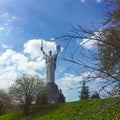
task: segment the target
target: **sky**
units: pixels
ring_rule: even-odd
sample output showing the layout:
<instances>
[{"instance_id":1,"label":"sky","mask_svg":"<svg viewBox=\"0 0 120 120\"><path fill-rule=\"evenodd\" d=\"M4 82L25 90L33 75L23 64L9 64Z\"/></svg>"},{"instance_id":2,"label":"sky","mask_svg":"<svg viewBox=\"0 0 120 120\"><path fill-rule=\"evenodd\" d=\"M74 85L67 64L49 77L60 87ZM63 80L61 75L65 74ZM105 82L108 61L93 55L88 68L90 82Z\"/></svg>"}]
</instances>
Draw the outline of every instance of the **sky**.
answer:
<instances>
[{"instance_id":1,"label":"sky","mask_svg":"<svg viewBox=\"0 0 120 120\"><path fill-rule=\"evenodd\" d=\"M6 89L10 87L14 82L17 76L23 74L27 74L38 75L45 79L46 74L45 71L46 67L45 64L45 60L40 50L41 39L42 41L43 39L44 49L47 54L49 50L52 50L54 54L56 50L56 44L60 45L62 49L58 57L60 57L64 52L69 55L69 52L65 52L64 46L64 41L56 43L52 41L54 39L58 37L71 31L73 26L80 25L84 27L91 28L92 23L96 24L102 21L105 10L105 6L103 0L46 0L0 0L0 89ZM74 101L79 99L78 90L70 90L72 84L82 81L82 77L80 76L75 76L73 70L68 70L69 64L63 62L58 59L57 63L56 76L56 83L58 87L62 89L67 101ZM90 42L82 46L88 49L92 49L94 42ZM82 44L87 39L84 39L74 44ZM81 76L86 76L90 73L86 72Z\"/></svg>"}]
</instances>

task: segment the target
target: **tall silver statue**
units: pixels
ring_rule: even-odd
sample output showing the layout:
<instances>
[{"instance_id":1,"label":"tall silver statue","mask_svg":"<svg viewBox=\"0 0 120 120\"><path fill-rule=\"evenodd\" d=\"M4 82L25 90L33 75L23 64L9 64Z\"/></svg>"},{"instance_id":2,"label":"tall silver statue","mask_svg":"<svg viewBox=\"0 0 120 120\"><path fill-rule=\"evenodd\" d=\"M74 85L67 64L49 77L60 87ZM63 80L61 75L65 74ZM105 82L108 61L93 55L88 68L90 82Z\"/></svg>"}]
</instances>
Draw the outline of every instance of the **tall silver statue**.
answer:
<instances>
[{"instance_id":1,"label":"tall silver statue","mask_svg":"<svg viewBox=\"0 0 120 120\"><path fill-rule=\"evenodd\" d=\"M49 103L56 102L56 99L59 92L58 87L55 83L55 75L56 65L57 57L60 51L60 46L58 45L56 45L56 52L53 56L52 53L51 49L47 55L43 49L43 40L41 40L41 50L43 54L46 58L46 86L48 90L48 101Z\"/></svg>"},{"instance_id":2,"label":"tall silver statue","mask_svg":"<svg viewBox=\"0 0 120 120\"><path fill-rule=\"evenodd\" d=\"M41 41L41 50L46 59L46 79L48 83L52 83L50 82L54 83L55 81L55 77L56 63L57 57L60 51L60 47L58 44L56 47L56 54L52 55L52 53L51 49L47 55L43 49L43 41Z\"/></svg>"}]
</instances>

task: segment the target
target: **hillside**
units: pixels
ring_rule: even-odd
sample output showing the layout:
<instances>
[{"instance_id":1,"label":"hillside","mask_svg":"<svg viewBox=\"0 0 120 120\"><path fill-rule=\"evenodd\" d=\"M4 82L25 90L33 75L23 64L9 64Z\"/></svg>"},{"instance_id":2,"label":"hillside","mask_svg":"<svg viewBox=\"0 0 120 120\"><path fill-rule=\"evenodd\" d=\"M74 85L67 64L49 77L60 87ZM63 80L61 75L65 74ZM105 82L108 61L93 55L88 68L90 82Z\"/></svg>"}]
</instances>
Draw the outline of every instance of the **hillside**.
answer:
<instances>
[{"instance_id":1,"label":"hillside","mask_svg":"<svg viewBox=\"0 0 120 120\"><path fill-rule=\"evenodd\" d=\"M26 117L21 117L23 116L20 110L16 110L7 114L0 116L0 120L120 120L120 104L114 104L111 106L110 107L108 106L116 100L110 99L100 99L98 100L84 100L73 102L66 103L52 104L40 106L32 106L30 115ZM94 115L99 112L101 112L102 111L100 110L105 111L93 119ZM106 107L108 107L110 108L106 110L105 110Z\"/></svg>"}]
</instances>

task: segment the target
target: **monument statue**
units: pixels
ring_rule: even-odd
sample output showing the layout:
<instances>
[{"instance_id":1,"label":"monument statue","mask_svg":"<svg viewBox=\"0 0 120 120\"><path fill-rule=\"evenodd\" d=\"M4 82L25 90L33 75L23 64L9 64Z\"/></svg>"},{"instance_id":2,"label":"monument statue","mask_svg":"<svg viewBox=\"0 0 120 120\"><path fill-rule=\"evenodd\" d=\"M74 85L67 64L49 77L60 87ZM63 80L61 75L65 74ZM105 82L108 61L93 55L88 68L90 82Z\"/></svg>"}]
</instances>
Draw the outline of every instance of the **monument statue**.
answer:
<instances>
[{"instance_id":1,"label":"monument statue","mask_svg":"<svg viewBox=\"0 0 120 120\"><path fill-rule=\"evenodd\" d=\"M44 50L43 51L43 47L41 43L41 50L46 59L46 76L47 82L55 82L55 77L56 63L57 57L60 51L60 47L58 44L56 47L56 54L52 55L52 51L50 49L49 54L46 54Z\"/></svg>"},{"instance_id":2,"label":"monument statue","mask_svg":"<svg viewBox=\"0 0 120 120\"><path fill-rule=\"evenodd\" d=\"M56 45L56 53L52 55L52 53L51 49L47 55L43 49L43 40L41 40L41 50L46 59L46 76L47 86L49 90L49 102L55 102L55 99L59 91L58 92L58 88L56 84L55 83L55 75L56 65L57 57L60 51L60 46L58 45Z\"/></svg>"}]
</instances>

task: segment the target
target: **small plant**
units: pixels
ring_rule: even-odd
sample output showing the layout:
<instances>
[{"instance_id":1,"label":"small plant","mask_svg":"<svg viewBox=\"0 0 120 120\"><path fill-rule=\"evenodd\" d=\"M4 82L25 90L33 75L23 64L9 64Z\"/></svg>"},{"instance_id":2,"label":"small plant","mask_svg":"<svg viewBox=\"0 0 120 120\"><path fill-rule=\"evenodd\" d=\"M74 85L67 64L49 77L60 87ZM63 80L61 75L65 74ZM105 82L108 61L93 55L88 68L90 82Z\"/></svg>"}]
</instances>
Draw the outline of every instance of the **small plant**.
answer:
<instances>
[{"instance_id":1,"label":"small plant","mask_svg":"<svg viewBox=\"0 0 120 120\"><path fill-rule=\"evenodd\" d=\"M98 93L96 92L92 94L91 99L100 99L100 97Z\"/></svg>"},{"instance_id":2,"label":"small plant","mask_svg":"<svg viewBox=\"0 0 120 120\"><path fill-rule=\"evenodd\" d=\"M89 99L89 88L90 87L86 86L85 80L83 80L82 86L79 98L82 100Z\"/></svg>"},{"instance_id":3,"label":"small plant","mask_svg":"<svg viewBox=\"0 0 120 120\"><path fill-rule=\"evenodd\" d=\"M65 102L65 98L63 94L61 89L59 89L59 92L56 98L56 102L59 103Z\"/></svg>"}]
</instances>

